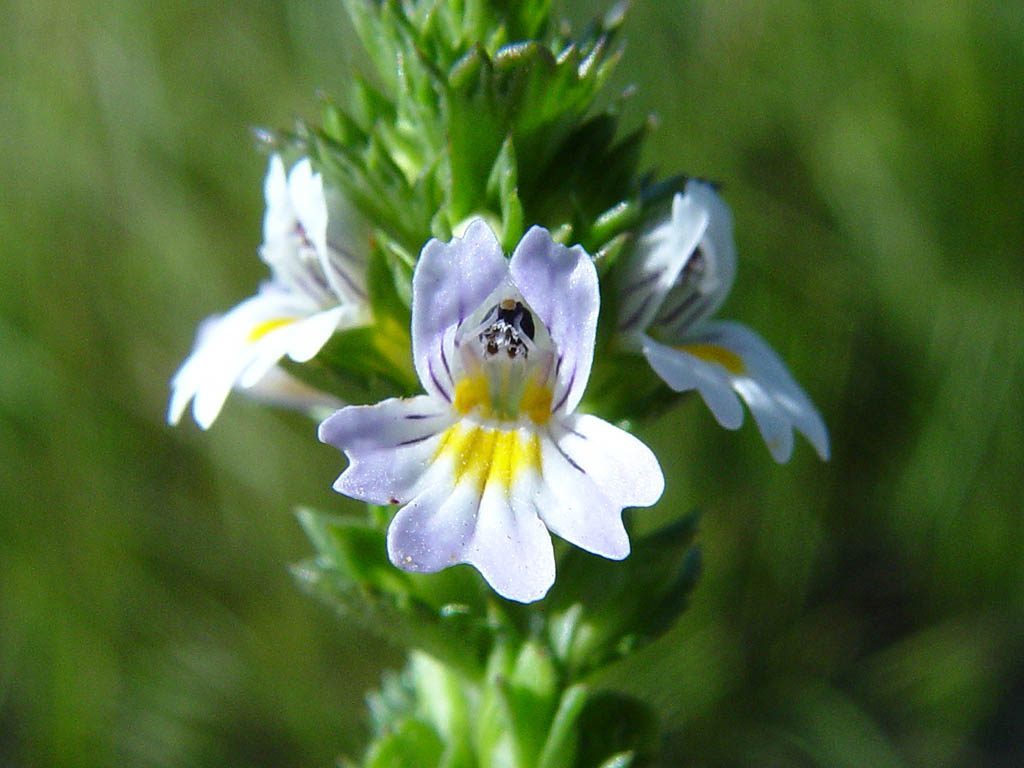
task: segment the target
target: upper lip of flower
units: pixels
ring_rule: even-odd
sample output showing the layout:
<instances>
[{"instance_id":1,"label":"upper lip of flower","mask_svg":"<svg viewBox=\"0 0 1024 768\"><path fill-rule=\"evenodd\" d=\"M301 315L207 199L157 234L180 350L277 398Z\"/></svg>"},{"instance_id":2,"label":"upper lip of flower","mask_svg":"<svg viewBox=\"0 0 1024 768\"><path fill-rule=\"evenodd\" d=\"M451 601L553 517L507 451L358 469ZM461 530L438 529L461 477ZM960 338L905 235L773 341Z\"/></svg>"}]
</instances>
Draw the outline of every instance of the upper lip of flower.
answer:
<instances>
[{"instance_id":1,"label":"upper lip of flower","mask_svg":"<svg viewBox=\"0 0 1024 768\"><path fill-rule=\"evenodd\" d=\"M689 180L684 194L678 194L673 198L670 218L645 234L637 248L643 257L633 259L622 292L622 310L620 314L620 330L625 333L633 333L654 327L681 334L714 314L728 295L735 277L736 255L732 234L732 219L728 208L708 182Z\"/></svg>"}]
</instances>

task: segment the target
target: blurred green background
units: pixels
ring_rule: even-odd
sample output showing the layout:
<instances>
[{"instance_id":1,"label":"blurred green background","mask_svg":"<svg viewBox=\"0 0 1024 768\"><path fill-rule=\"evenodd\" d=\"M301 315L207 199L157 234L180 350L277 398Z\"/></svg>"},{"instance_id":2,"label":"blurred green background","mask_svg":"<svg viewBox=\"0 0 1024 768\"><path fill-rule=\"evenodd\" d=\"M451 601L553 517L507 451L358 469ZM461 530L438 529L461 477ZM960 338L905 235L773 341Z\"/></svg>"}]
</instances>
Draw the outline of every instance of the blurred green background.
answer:
<instances>
[{"instance_id":1,"label":"blurred green background","mask_svg":"<svg viewBox=\"0 0 1024 768\"><path fill-rule=\"evenodd\" d=\"M687 402L641 432L664 461L670 490L656 511L632 513L643 527L700 506L706 568L691 609L674 632L645 651L620 681L655 699L671 726L671 764L702 766L1015 766L1024 764L1024 517L1022 513L1024 334L1024 13L1019 3L876 0L661 2L637 2L626 27L627 54L616 84L639 86L626 115L631 124L655 110L662 120L646 156L664 174L680 170L720 180L734 210L742 265L738 284L722 315L748 322L773 343L822 410L831 429L834 459L821 465L805 443L788 466L775 466L750 422L738 434L721 431L699 402ZM233 398L211 432L164 426L167 380L188 351L198 320L249 295L264 272L258 260L264 165L249 136L250 125L288 126L296 115L315 117L315 89L339 93L349 64L360 62L339 3L329 0L162 3L155 0L9 0L0 34L0 200L0 766L329 766L339 753L358 751L366 736L362 696L399 657L298 593L285 567L311 552L289 511L297 503L344 509L328 487L342 464L334 450L315 443L311 423ZM564 9L579 21L600 7L579 1Z\"/></svg>"}]
</instances>

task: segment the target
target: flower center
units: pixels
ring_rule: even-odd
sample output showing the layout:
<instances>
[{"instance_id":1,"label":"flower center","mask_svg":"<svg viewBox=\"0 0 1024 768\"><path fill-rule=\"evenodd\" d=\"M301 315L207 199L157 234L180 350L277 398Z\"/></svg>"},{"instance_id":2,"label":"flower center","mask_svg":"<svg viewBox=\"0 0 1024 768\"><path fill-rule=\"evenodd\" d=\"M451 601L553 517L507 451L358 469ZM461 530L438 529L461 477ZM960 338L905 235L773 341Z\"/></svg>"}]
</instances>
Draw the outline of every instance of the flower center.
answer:
<instances>
[{"instance_id":1,"label":"flower center","mask_svg":"<svg viewBox=\"0 0 1024 768\"><path fill-rule=\"evenodd\" d=\"M491 323L479 333L478 339L483 346L484 354L489 358L504 352L510 360L519 357L528 358L529 348L525 338L532 342L535 335L535 327L532 314L521 302L510 299L505 299L489 312L484 322Z\"/></svg>"},{"instance_id":2,"label":"flower center","mask_svg":"<svg viewBox=\"0 0 1024 768\"><path fill-rule=\"evenodd\" d=\"M456 385L454 406L463 416L476 410L483 418L501 421L518 421L523 414L536 424L546 423L551 414L552 389L549 381L554 354L545 328L537 325L531 311L522 301L506 297L490 308L479 324L466 331L460 346L463 351L465 375Z\"/></svg>"}]
</instances>

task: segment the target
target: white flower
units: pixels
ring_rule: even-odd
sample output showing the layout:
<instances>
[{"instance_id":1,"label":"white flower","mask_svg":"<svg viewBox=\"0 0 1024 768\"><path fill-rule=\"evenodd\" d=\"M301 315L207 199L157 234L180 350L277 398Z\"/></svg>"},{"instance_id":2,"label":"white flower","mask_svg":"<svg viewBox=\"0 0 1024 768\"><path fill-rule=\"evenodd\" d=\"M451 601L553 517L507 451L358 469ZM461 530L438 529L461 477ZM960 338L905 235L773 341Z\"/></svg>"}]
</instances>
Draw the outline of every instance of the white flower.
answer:
<instances>
[{"instance_id":1,"label":"white flower","mask_svg":"<svg viewBox=\"0 0 1024 768\"><path fill-rule=\"evenodd\" d=\"M286 356L299 363L312 359L337 330L361 324L367 320L364 280L365 264L354 248L341 245L348 232L334 233L336 221L328 222L328 206L321 177L313 172L308 158L298 162L287 176L280 156L272 156L265 182L266 209L260 254L271 270L272 278L260 286L258 293L222 315L208 318L200 327L193 350L172 380L168 422L176 425L190 401L195 422L205 430L214 422L232 388L254 392L262 399L295 407L312 408L338 404L337 400L307 387L301 387L277 365Z\"/></svg>"},{"instance_id":2,"label":"white flower","mask_svg":"<svg viewBox=\"0 0 1024 768\"><path fill-rule=\"evenodd\" d=\"M412 331L415 368L427 394L408 399L390 399L372 406L347 406L320 426L320 439L344 451L351 463L333 486L341 493L376 504L403 504L388 529L387 544L391 562L407 571L434 572L458 563L470 563L502 596L524 603L542 598L555 580L555 563L549 531L586 550L616 560L629 554L629 541L620 516L624 506L650 506L660 497L665 481L653 452L633 436L595 417L574 413L586 386L592 362L599 303L597 275L589 256L579 247L561 247L544 228L532 227L507 261L492 230L479 219L448 244L433 240L424 247L413 278Z\"/></svg>"},{"instance_id":3,"label":"white flower","mask_svg":"<svg viewBox=\"0 0 1024 768\"><path fill-rule=\"evenodd\" d=\"M722 427L737 429L745 417L739 397L746 402L774 459L780 463L788 460L793 450L793 428L805 435L823 460L829 457L828 433L820 414L771 348L753 331L739 323L710 320L730 291L735 274L736 256L730 211L709 183L692 179L673 200L671 217L654 228L638 243L637 252L627 268L620 299L620 328L628 343L641 351L657 374L675 391L697 390Z\"/></svg>"}]
</instances>

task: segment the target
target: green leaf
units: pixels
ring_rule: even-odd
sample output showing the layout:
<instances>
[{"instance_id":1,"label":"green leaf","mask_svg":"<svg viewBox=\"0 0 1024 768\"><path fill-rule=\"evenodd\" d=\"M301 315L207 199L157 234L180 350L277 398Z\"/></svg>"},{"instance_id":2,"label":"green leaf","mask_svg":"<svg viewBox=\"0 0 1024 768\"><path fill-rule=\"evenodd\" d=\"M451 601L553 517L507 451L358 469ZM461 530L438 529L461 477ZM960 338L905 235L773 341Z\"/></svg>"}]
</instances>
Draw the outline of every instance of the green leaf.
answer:
<instances>
[{"instance_id":1,"label":"green leaf","mask_svg":"<svg viewBox=\"0 0 1024 768\"><path fill-rule=\"evenodd\" d=\"M552 647L559 651L572 676L578 676L616 656L624 649L651 641L669 628L686 606L689 593L699 573L699 556L692 546L698 516L693 514L634 541L631 556L622 562L605 561L576 549L569 550L559 565L559 578L548 597L547 606L551 614L549 637Z\"/></svg>"},{"instance_id":2,"label":"green leaf","mask_svg":"<svg viewBox=\"0 0 1024 768\"><path fill-rule=\"evenodd\" d=\"M489 202L495 203L502 215L502 228L500 237L503 248L507 253L512 252L523 234L524 228L522 203L519 198L517 185L518 173L514 144L510 136L503 144L491 170L487 185L487 197Z\"/></svg>"},{"instance_id":3,"label":"green leaf","mask_svg":"<svg viewBox=\"0 0 1024 768\"><path fill-rule=\"evenodd\" d=\"M351 20L362 45L382 82L385 91L392 92L396 89L396 63L402 47L395 18L396 11L394 0L385 0L381 3L374 0L341 0Z\"/></svg>"},{"instance_id":4,"label":"green leaf","mask_svg":"<svg viewBox=\"0 0 1024 768\"><path fill-rule=\"evenodd\" d=\"M565 690L560 700L539 759L536 768L557 768L574 765L580 735L578 731L577 722L590 696L590 692L586 685L576 684Z\"/></svg>"},{"instance_id":5,"label":"green leaf","mask_svg":"<svg viewBox=\"0 0 1024 768\"><path fill-rule=\"evenodd\" d=\"M392 731L377 740L370 748L365 763L365 768L437 768L443 752L444 746L439 737L429 726L415 719L406 719L395 724Z\"/></svg>"},{"instance_id":6,"label":"green leaf","mask_svg":"<svg viewBox=\"0 0 1024 768\"><path fill-rule=\"evenodd\" d=\"M476 212L486 198L487 183L492 166L507 135L507 123L496 103L496 97L492 90L492 62L482 47L476 46L458 62L449 74L447 91L444 95L443 116L445 125L448 193L447 201L449 220L453 226Z\"/></svg>"},{"instance_id":7,"label":"green leaf","mask_svg":"<svg viewBox=\"0 0 1024 768\"><path fill-rule=\"evenodd\" d=\"M481 673L483 655L489 630L483 617L478 576L465 569L450 569L442 574L430 575L410 574L394 567L387 559L384 531L368 523L302 509L298 514L300 522L317 549L317 557L292 567L293 574L306 591L324 600L342 616L397 647L422 650L474 679ZM452 604L468 607L463 610L452 610Z\"/></svg>"},{"instance_id":8,"label":"green leaf","mask_svg":"<svg viewBox=\"0 0 1024 768\"><path fill-rule=\"evenodd\" d=\"M465 680L432 657L422 653L413 653L410 660L410 674L414 685L420 713L433 727L445 743L445 753L441 765L450 768L464 765L471 766L473 762L471 738L472 728L472 715Z\"/></svg>"},{"instance_id":9,"label":"green leaf","mask_svg":"<svg viewBox=\"0 0 1024 768\"><path fill-rule=\"evenodd\" d=\"M558 700L560 680L549 650L536 642L525 642L522 647L506 680L508 703L512 720L509 726L515 738L520 765L535 766L544 746Z\"/></svg>"},{"instance_id":10,"label":"green leaf","mask_svg":"<svg viewBox=\"0 0 1024 768\"><path fill-rule=\"evenodd\" d=\"M618 693L596 692L590 696L578 718L576 727L580 736L577 766L630 766L635 759L642 762L651 758L656 752L658 744L659 720L652 708L639 699Z\"/></svg>"}]
</instances>

